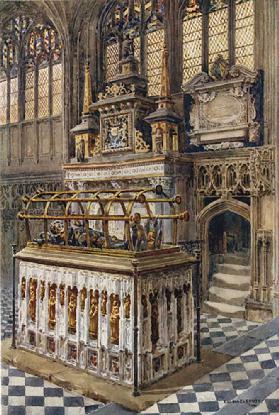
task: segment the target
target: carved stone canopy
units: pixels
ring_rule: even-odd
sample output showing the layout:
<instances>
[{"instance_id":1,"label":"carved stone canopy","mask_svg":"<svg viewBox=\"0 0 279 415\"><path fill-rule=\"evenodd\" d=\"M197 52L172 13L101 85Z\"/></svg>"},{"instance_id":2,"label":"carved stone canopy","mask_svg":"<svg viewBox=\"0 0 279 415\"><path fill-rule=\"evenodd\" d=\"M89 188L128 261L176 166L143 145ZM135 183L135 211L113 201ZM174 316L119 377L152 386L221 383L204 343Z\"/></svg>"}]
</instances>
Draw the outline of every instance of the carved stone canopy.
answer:
<instances>
[{"instance_id":1,"label":"carved stone canopy","mask_svg":"<svg viewBox=\"0 0 279 415\"><path fill-rule=\"evenodd\" d=\"M192 107L189 109L190 113L190 124L188 127L188 133L192 144L207 145L214 143L235 142L253 142L257 143L259 140L260 124L256 106L254 89L258 81L258 73L237 65L230 67L222 57L218 56L211 68L210 75L203 72L197 75L190 81L183 86L183 92L192 98Z\"/></svg>"}]
</instances>

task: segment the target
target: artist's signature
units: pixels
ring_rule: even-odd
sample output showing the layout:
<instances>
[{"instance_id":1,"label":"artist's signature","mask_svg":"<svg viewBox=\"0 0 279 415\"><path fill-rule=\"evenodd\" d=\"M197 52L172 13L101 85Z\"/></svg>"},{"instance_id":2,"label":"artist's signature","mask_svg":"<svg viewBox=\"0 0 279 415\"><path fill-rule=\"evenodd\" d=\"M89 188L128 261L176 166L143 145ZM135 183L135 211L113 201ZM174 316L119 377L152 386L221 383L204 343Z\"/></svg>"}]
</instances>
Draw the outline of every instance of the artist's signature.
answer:
<instances>
[{"instance_id":1,"label":"artist's signature","mask_svg":"<svg viewBox=\"0 0 279 415\"><path fill-rule=\"evenodd\" d=\"M233 399L231 400L224 400L224 403L233 403L233 404L235 403L240 404L238 403L242 404L244 403L249 404L253 406L257 406L261 401L258 399Z\"/></svg>"}]
</instances>

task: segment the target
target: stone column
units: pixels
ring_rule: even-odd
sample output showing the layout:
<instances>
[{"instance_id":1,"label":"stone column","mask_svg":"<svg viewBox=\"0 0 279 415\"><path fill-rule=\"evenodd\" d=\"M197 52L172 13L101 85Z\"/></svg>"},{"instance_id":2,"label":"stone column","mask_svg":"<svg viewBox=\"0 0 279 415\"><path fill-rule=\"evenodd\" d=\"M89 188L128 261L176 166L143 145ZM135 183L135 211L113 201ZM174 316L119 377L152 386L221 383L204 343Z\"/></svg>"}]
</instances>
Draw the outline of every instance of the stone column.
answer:
<instances>
[{"instance_id":1,"label":"stone column","mask_svg":"<svg viewBox=\"0 0 279 415\"><path fill-rule=\"evenodd\" d=\"M255 68L263 70L264 76L264 144L271 144L275 146L275 190L272 217L273 215L274 230L279 230L279 144L278 133L279 129L278 98L279 94L278 71L279 59L278 40L279 2L272 0L255 0L255 25L257 30L255 32ZM279 314L279 231L273 233L273 239L272 243L273 249L272 271L273 279L273 312L274 316Z\"/></svg>"}]
</instances>

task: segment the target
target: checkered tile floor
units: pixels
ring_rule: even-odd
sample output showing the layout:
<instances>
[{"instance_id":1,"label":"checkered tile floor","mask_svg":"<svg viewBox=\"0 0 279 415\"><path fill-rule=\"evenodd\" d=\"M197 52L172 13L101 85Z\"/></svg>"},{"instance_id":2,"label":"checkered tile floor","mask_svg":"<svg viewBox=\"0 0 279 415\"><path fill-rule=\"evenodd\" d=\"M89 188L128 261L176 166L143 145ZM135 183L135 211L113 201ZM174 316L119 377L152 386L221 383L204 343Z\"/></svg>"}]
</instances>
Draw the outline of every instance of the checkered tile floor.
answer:
<instances>
[{"instance_id":1,"label":"checkered tile floor","mask_svg":"<svg viewBox=\"0 0 279 415\"><path fill-rule=\"evenodd\" d=\"M175 394L169 396L163 400L144 411L141 413L148 414L188 414L213 414L226 405L229 401L234 399L271 372L274 368L279 367L279 336L276 335L254 347L254 348L233 359L212 372L204 376L193 385L184 388ZM279 414L279 400L275 396L273 393L262 402L256 401L254 405L269 409L264 411L259 411L256 413L275 413Z\"/></svg>"},{"instance_id":2,"label":"checkered tile floor","mask_svg":"<svg viewBox=\"0 0 279 415\"><path fill-rule=\"evenodd\" d=\"M50 383L42 379L18 370L17 368L1 363L1 390L2 408L1 415L66 415L81 415L90 414L105 405L104 404L65 390Z\"/></svg>"},{"instance_id":3,"label":"checkered tile floor","mask_svg":"<svg viewBox=\"0 0 279 415\"><path fill-rule=\"evenodd\" d=\"M250 414L255 414L259 415L268 414L279 414L279 389L269 395L263 402L250 412Z\"/></svg>"},{"instance_id":4,"label":"checkered tile floor","mask_svg":"<svg viewBox=\"0 0 279 415\"><path fill-rule=\"evenodd\" d=\"M231 400L262 378L275 367L279 365L279 337L267 341L238 357L201 379L194 385L186 387L176 394L172 395L145 411L146 414L213 414L225 405L225 401ZM17 415L25 414L30 415L80 415L92 413L103 404L66 391L37 377L19 371L15 368L4 365L2 369L2 414ZM201 315L201 343L203 347L214 348L255 328L258 324L240 319L233 319L221 316L213 316L206 314ZM11 290L3 289L1 295L1 340L10 337L12 332L12 301ZM259 414L275 413L273 409L279 405L277 396L273 393L251 412ZM276 413L279 415L279 408Z\"/></svg>"},{"instance_id":5,"label":"checkered tile floor","mask_svg":"<svg viewBox=\"0 0 279 415\"><path fill-rule=\"evenodd\" d=\"M220 316L214 316L207 314L202 314L201 319L201 343L203 347L209 348L213 348L218 346L232 339L240 336L245 334L249 331L257 327L258 327L259 323L252 322L245 320L237 318L231 318Z\"/></svg>"}]
</instances>

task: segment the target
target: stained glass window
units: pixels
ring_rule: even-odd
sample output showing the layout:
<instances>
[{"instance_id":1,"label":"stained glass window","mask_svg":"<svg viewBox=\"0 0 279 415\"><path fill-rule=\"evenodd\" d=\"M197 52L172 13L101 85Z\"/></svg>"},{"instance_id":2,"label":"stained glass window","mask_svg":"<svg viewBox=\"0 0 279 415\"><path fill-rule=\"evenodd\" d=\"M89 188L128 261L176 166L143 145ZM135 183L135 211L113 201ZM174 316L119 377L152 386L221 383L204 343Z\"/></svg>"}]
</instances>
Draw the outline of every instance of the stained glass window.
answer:
<instances>
[{"instance_id":1,"label":"stained glass window","mask_svg":"<svg viewBox=\"0 0 279 415\"><path fill-rule=\"evenodd\" d=\"M52 115L58 115L61 113L62 107L62 66L61 64L57 64L53 66L52 83Z\"/></svg>"},{"instance_id":2,"label":"stained glass window","mask_svg":"<svg viewBox=\"0 0 279 415\"><path fill-rule=\"evenodd\" d=\"M115 2L104 21L100 20L101 29L105 47L104 57L105 81L111 80L119 71L119 60L121 60L121 47L123 39L128 35L134 42L134 56L139 62L139 73L146 77L148 82L148 94L154 96L158 95L160 91L161 69L164 35L164 0L135 0L131 2L127 0L120 2Z\"/></svg>"},{"instance_id":3,"label":"stained glass window","mask_svg":"<svg viewBox=\"0 0 279 415\"><path fill-rule=\"evenodd\" d=\"M6 80L2 80L1 82L0 80L0 125L2 125L6 124L7 120L7 82Z\"/></svg>"},{"instance_id":4,"label":"stained glass window","mask_svg":"<svg viewBox=\"0 0 279 415\"><path fill-rule=\"evenodd\" d=\"M209 64L211 64L216 58L219 53L226 59L228 59L228 7L226 6L209 13L209 31L208 35L209 51Z\"/></svg>"},{"instance_id":5,"label":"stained glass window","mask_svg":"<svg viewBox=\"0 0 279 415\"><path fill-rule=\"evenodd\" d=\"M236 20L235 24L236 28L235 37L235 52L236 64L244 65L250 69L254 69L254 0L247 0L245 1L238 1L236 5Z\"/></svg>"},{"instance_id":6,"label":"stained glass window","mask_svg":"<svg viewBox=\"0 0 279 415\"><path fill-rule=\"evenodd\" d=\"M19 121L19 115L24 117L25 120L33 120L36 116L40 117L51 116L49 102L51 99L52 105L52 114L57 115L61 113L62 105L61 101L62 97L61 81L62 77L61 58L61 43L57 32L50 24L36 23L31 19L21 15L16 18L12 18L6 25L1 33L0 44L0 66L6 75L5 82L0 79L1 85L0 97L1 125L8 123L15 123ZM24 102L24 108L19 112L18 102Z\"/></svg>"},{"instance_id":7,"label":"stained glass window","mask_svg":"<svg viewBox=\"0 0 279 415\"><path fill-rule=\"evenodd\" d=\"M18 78L16 77L17 78L12 78L10 81L10 122L13 123L18 122Z\"/></svg>"},{"instance_id":8,"label":"stained glass window","mask_svg":"<svg viewBox=\"0 0 279 415\"><path fill-rule=\"evenodd\" d=\"M39 69L38 84L38 117L40 118L45 117L49 115L49 68L48 67Z\"/></svg>"},{"instance_id":9,"label":"stained glass window","mask_svg":"<svg viewBox=\"0 0 279 415\"><path fill-rule=\"evenodd\" d=\"M184 19L183 26L183 81L186 82L199 73L202 69L202 17L201 12L192 16L191 15Z\"/></svg>"},{"instance_id":10,"label":"stained glass window","mask_svg":"<svg viewBox=\"0 0 279 415\"><path fill-rule=\"evenodd\" d=\"M162 67L162 53L164 41L164 29L160 29L152 32L147 33L147 68L148 90L148 95L155 96L160 94L161 79Z\"/></svg>"},{"instance_id":11,"label":"stained glass window","mask_svg":"<svg viewBox=\"0 0 279 415\"><path fill-rule=\"evenodd\" d=\"M183 83L187 82L197 74L203 70L208 72L212 64L216 59L218 55L222 55L231 65L238 64L245 66L250 69L254 69L254 0L209 0L206 2L186 0L185 14L183 22Z\"/></svg>"},{"instance_id":12,"label":"stained glass window","mask_svg":"<svg viewBox=\"0 0 279 415\"><path fill-rule=\"evenodd\" d=\"M106 80L108 80L112 78L118 73L119 55L119 42L115 42L108 45L107 44L106 51Z\"/></svg>"},{"instance_id":13,"label":"stained glass window","mask_svg":"<svg viewBox=\"0 0 279 415\"><path fill-rule=\"evenodd\" d=\"M34 71L30 71L26 73L25 92L25 118L26 120L30 120L34 118L34 107L35 103L34 99Z\"/></svg>"}]
</instances>

